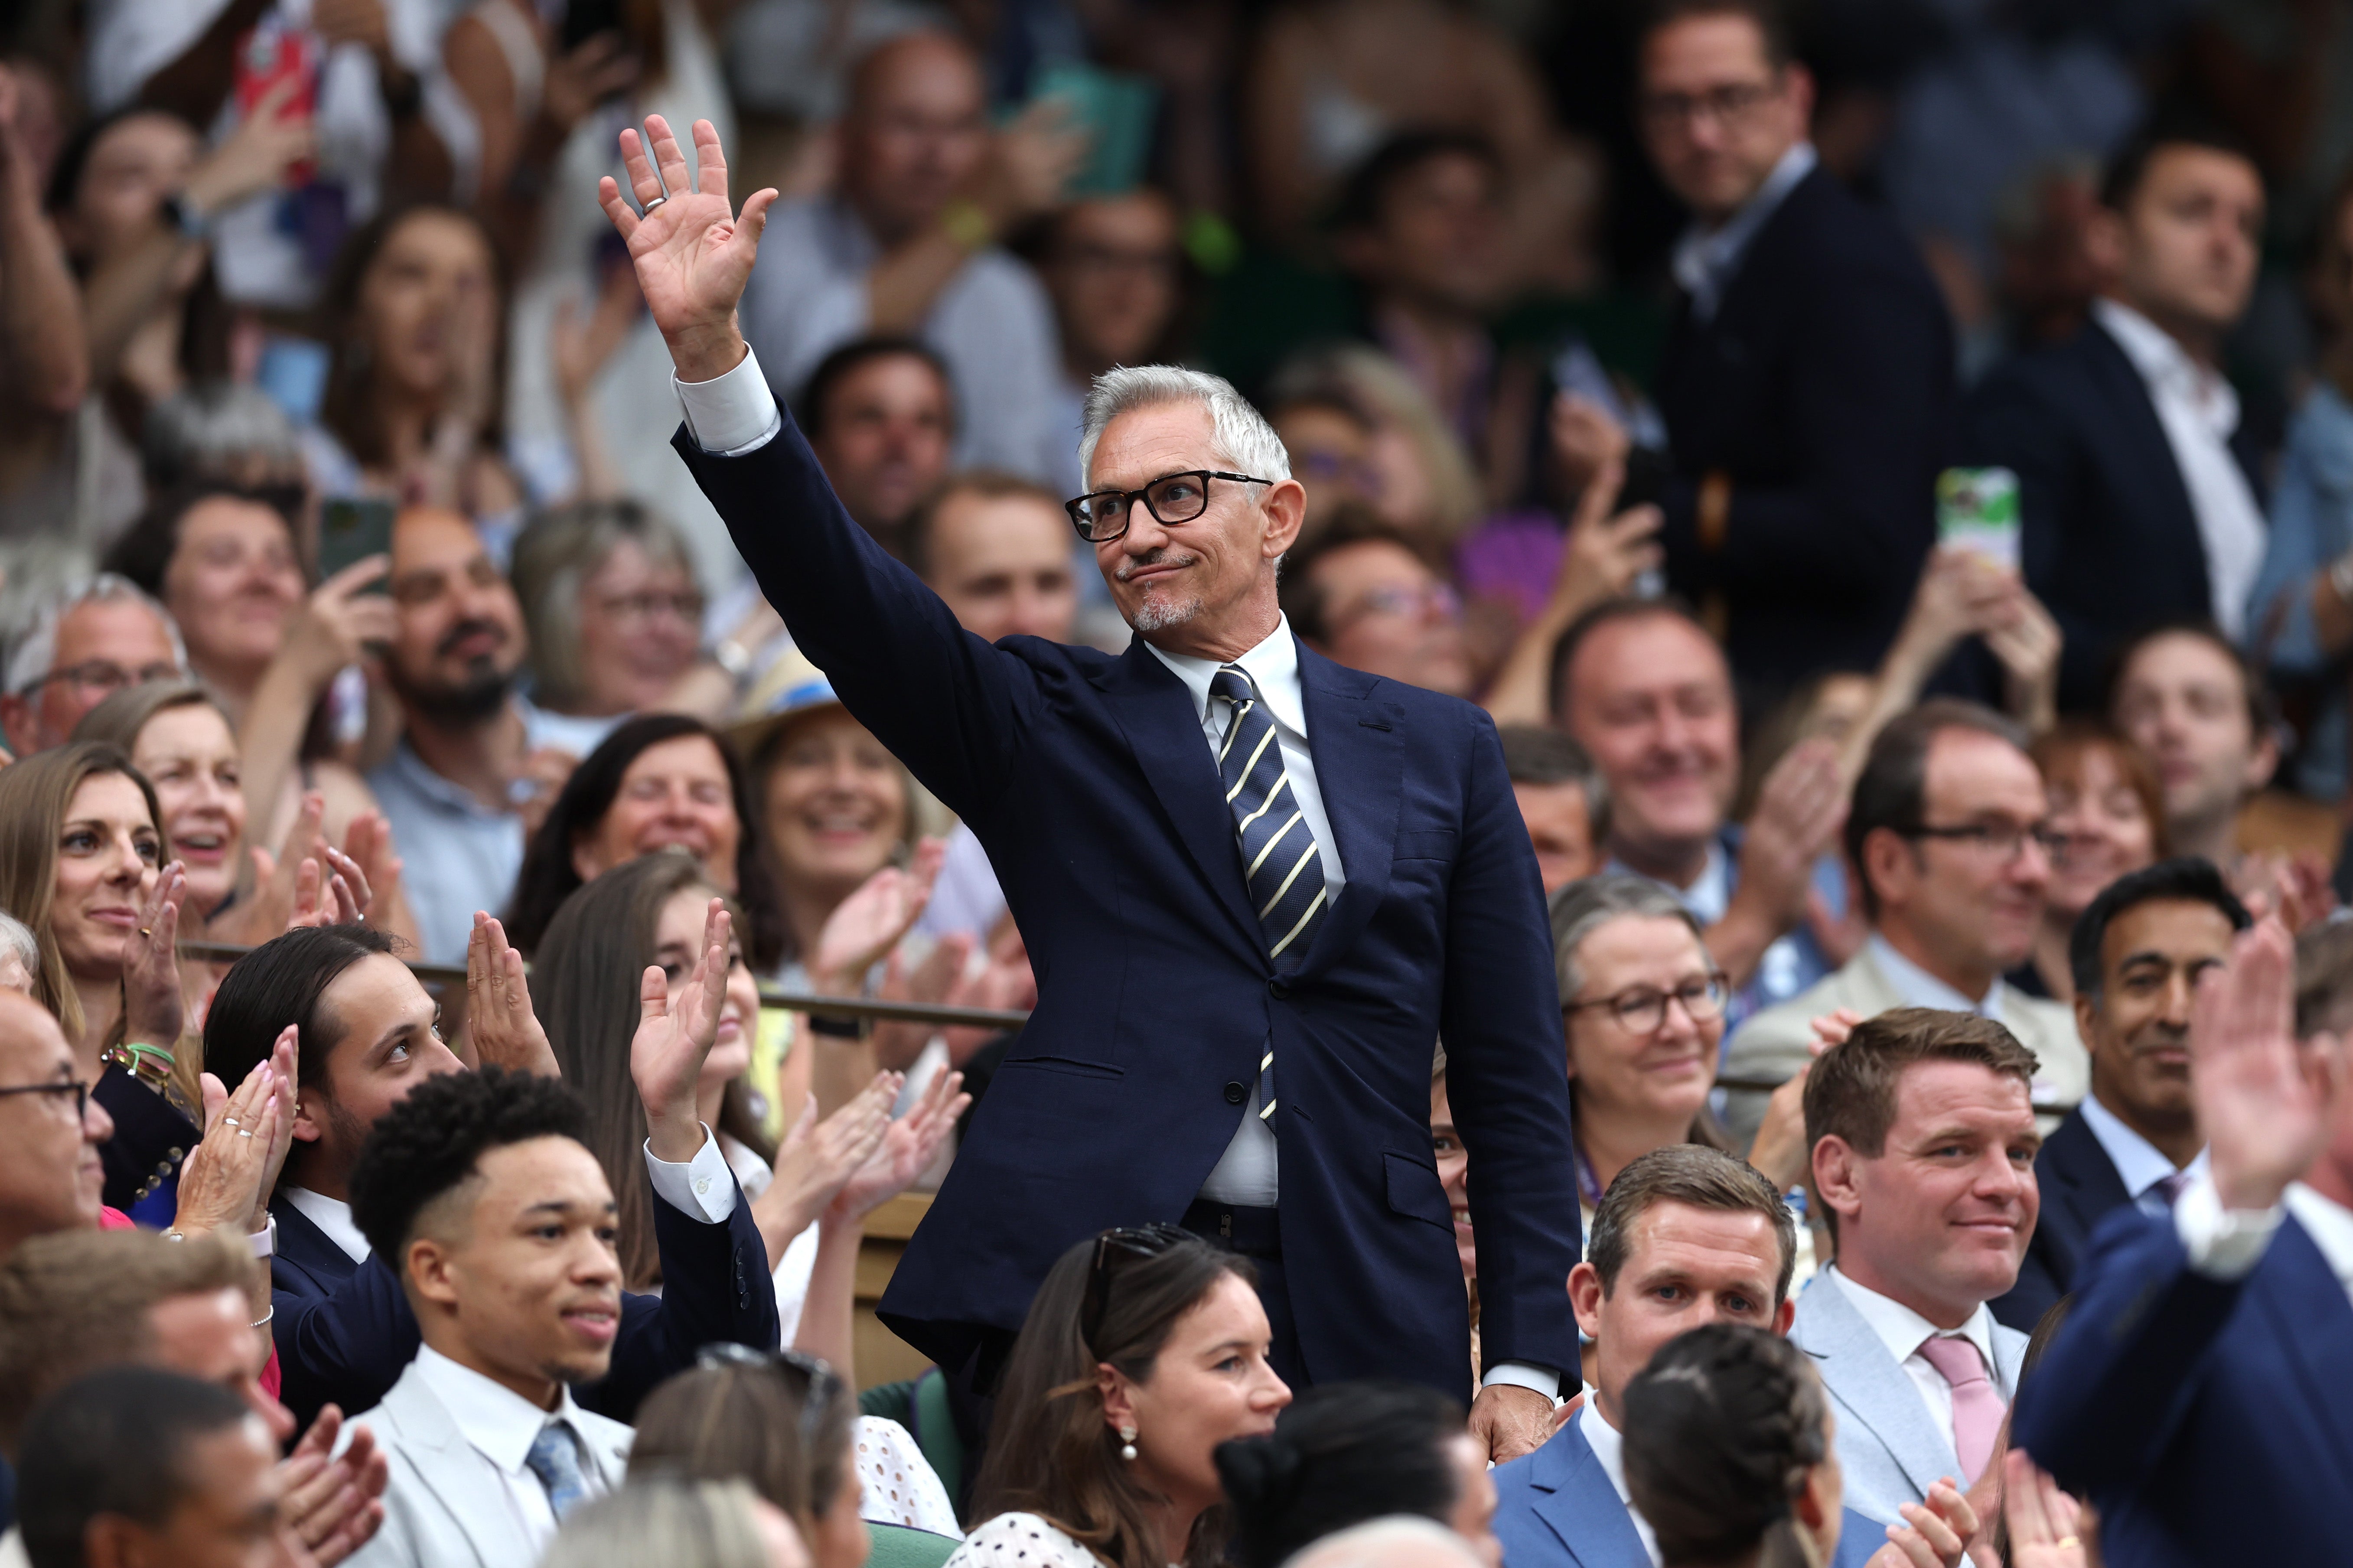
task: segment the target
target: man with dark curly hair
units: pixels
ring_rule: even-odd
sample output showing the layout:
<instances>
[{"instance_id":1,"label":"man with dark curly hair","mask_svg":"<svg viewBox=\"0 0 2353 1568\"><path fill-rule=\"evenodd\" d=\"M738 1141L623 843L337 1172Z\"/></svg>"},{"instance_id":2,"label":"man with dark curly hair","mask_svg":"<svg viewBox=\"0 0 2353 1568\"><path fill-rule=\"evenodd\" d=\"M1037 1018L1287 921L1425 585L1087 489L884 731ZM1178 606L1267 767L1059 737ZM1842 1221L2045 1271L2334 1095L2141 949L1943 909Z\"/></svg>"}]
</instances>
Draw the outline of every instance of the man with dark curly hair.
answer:
<instances>
[{"instance_id":1,"label":"man with dark curly hair","mask_svg":"<svg viewBox=\"0 0 2353 1568\"><path fill-rule=\"evenodd\" d=\"M558 1080L491 1069L429 1078L376 1124L351 1175L353 1215L375 1253L395 1267L422 1331L423 1346L380 1406L364 1416L391 1464L383 1530L352 1562L365 1568L459 1562L525 1563L537 1560L570 1507L617 1484L624 1472L630 1429L578 1406L571 1389L606 1375L622 1315L614 1196L596 1159L585 1145L589 1117L578 1096Z\"/></svg>"}]
</instances>

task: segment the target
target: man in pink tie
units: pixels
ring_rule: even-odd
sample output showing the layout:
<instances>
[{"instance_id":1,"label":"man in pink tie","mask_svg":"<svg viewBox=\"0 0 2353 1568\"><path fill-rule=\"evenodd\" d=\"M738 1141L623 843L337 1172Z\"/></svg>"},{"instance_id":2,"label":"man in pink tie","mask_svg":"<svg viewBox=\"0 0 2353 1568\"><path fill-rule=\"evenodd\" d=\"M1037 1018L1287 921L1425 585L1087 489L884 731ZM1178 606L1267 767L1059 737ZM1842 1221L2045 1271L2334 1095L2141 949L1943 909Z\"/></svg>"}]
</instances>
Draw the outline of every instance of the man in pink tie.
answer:
<instances>
[{"instance_id":1,"label":"man in pink tie","mask_svg":"<svg viewBox=\"0 0 2353 1568\"><path fill-rule=\"evenodd\" d=\"M1990 1463L2028 1337L1996 1321L1985 1303L2012 1288L2040 1208L2033 1163L2040 1144L2029 1093L2037 1061L2000 1023L1974 1015L1913 1008L1885 1013L1862 1024L1813 1064L1804 1092L1814 1184L1837 1245L1837 1258L1799 1298L1789 1339L1813 1355L1837 1409L1837 1445L1850 1508L1888 1523L1946 1476L1973 1489L1980 1515L1989 1514L2000 1468Z\"/></svg>"}]
</instances>

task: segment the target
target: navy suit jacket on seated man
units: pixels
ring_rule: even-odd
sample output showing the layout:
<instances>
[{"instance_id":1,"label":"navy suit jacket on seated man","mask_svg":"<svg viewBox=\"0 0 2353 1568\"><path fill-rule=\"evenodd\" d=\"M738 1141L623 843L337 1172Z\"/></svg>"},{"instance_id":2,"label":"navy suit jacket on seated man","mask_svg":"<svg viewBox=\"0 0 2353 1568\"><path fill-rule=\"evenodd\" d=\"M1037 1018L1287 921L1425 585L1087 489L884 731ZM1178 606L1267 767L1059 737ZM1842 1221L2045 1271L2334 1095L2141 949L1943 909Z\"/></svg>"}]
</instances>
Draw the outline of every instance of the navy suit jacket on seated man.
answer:
<instances>
[{"instance_id":1,"label":"navy suit jacket on seated man","mask_svg":"<svg viewBox=\"0 0 2353 1568\"><path fill-rule=\"evenodd\" d=\"M1630 1503L1620 1433L1625 1388L1665 1343L1704 1324L1730 1321L1786 1334L1795 1308L1787 1294L1795 1259L1795 1219L1769 1181L1737 1158L1698 1144L1665 1146L1631 1161L1613 1182L1595 1215L1590 1258L1571 1274L1568 1289L1582 1328L1594 1338L1597 1383L1576 1415L1535 1453L1493 1471L1499 1501L1493 1527L1513 1568L1658 1568L1656 1540ZM1950 1479L1927 1493L1930 1505L1907 1504L1894 1530L1852 1509L1845 1510L1835 1563L1854 1568L1898 1541L1957 1562L1977 1518Z\"/></svg>"},{"instance_id":2,"label":"navy suit jacket on seated man","mask_svg":"<svg viewBox=\"0 0 2353 1568\"><path fill-rule=\"evenodd\" d=\"M2104 1560L2161 1568L2221 1563L2321 1563L2345 1559L2344 1524L2353 1508L2353 1090L2342 1082L2343 1030L2353 1018L2353 944L2340 930L2318 934L2337 950L2317 1025L2328 1030L2300 1049L2290 1019L2295 983L2285 931L2268 920L2240 939L2222 981L2201 990L2191 1033L2192 1085L2210 1163L2165 1217L2121 1208L2096 1229L2068 1319L2016 1404L2011 1441L2099 1510ZM2322 1059L2339 1058L2333 1104Z\"/></svg>"},{"instance_id":3,"label":"navy suit jacket on seated man","mask_svg":"<svg viewBox=\"0 0 2353 1568\"><path fill-rule=\"evenodd\" d=\"M1107 1226L1179 1219L1200 1198L1254 1229L1281 1347L1286 1315L1308 1380L1398 1375L1461 1394L1468 1310L1428 1131L1428 1064L1442 1033L1456 1118L1481 1171L1475 1205L1487 1364L1548 1385L1577 1355L1561 1283L1577 1253L1565 1062L1540 880L1490 720L1465 702L1339 668L1296 643L1275 612L1274 569L1304 500L1271 430L1224 383L1167 369L1122 372L1135 395L1090 453L1091 484L1141 489L1188 472L1204 490L1105 510L1097 558L1139 637L1118 658L1020 636L986 644L848 516L733 329L733 296L768 192L734 222L723 189L692 192L668 126L649 122L670 193L642 221L609 184L604 195L672 351L691 422L676 442L770 600L853 713L972 827L989 855L1039 974L1039 999L881 1304L888 1325L951 1369L1011 1337L1050 1263L1076 1239ZM1276 902L1244 860L1235 790L1300 814L1315 847L1288 875L1337 896L1303 918L1303 954L1263 921ZM623 152L640 203L661 191L634 132L623 132ZM1257 735L1229 785L1212 736ZM1535 1404L1533 1394L1488 1389L1473 1420ZM723 168L714 133L696 126L702 169ZM1541 1431L1537 1411L1512 1416L1519 1452ZM1250 701L1218 694L1235 664L1250 677ZM1286 783L1266 786L1257 760L1279 758Z\"/></svg>"}]
</instances>

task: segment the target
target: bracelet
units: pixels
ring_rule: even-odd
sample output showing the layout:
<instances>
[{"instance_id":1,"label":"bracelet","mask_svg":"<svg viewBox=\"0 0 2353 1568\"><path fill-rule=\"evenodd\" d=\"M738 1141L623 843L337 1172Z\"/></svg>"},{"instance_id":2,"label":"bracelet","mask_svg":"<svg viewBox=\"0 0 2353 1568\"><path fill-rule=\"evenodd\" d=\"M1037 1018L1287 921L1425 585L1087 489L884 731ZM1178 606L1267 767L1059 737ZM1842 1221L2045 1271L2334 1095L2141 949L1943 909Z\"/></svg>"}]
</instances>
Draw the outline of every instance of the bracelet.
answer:
<instances>
[{"instance_id":1,"label":"bracelet","mask_svg":"<svg viewBox=\"0 0 2353 1568\"><path fill-rule=\"evenodd\" d=\"M248 1327L257 1330L268 1327L274 1321L274 1299L263 1319L252 1322Z\"/></svg>"},{"instance_id":2,"label":"bracelet","mask_svg":"<svg viewBox=\"0 0 2353 1568\"><path fill-rule=\"evenodd\" d=\"M176 1062L175 1053L164 1047L138 1042L124 1041L103 1053L101 1059L121 1066L150 1089L160 1089L169 1079Z\"/></svg>"},{"instance_id":3,"label":"bracelet","mask_svg":"<svg viewBox=\"0 0 2353 1568\"><path fill-rule=\"evenodd\" d=\"M851 1018L813 1013L807 1016L809 1031L815 1036L860 1041L870 1038L872 1029L872 1019L864 1017Z\"/></svg>"}]
</instances>

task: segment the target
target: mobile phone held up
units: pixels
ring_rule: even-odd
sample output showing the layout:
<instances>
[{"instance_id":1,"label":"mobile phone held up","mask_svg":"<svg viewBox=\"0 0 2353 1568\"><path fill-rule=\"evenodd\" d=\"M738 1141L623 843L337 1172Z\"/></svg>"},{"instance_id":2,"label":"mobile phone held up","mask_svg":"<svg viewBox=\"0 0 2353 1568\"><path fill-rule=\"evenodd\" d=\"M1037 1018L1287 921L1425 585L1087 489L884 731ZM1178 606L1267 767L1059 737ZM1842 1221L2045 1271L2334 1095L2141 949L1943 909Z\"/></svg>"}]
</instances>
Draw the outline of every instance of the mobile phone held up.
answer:
<instances>
[{"instance_id":1,"label":"mobile phone held up","mask_svg":"<svg viewBox=\"0 0 2353 1568\"><path fill-rule=\"evenodd\" d=\"M2011 573L2021 566L2021 511L2018 476L2007 468L1948 468L1939 474L1936 485L1938 542L1940 546L1968 551Z\"/></svg>"},{"instance_id":2,"label":"mobile phone held up","mask_svg":"<svg viewBox=\"0 0 2353 1568\"><path fill-rule=\"evenodd\" d=\"M292 80L295 88L279 110L279 119L289 121L310 119L314 113L320 62L318 45L311 33L290 26L273 14L249 32L236 45L232 93L240 117L252 115L264 97L284 81ZM291 188L309 184L315 172L315 164L307 159L288 169L284 183Z\"/></svg>"},{"instance_id":3,"label":"mobile phone held up","mask_svg":"<svg viewBox=\"0 0 2353 1568\"><path fill-rule=\"evenodd\" d=\"M326 500L321 510L319 559L322 580L327 579L366 558L391 553L396 508L391 500L378 498L349 497ZM379 579L362 591L378 595L389 595L388 577Z\"/></svg>"}]
</instances>

